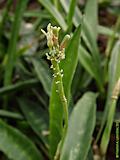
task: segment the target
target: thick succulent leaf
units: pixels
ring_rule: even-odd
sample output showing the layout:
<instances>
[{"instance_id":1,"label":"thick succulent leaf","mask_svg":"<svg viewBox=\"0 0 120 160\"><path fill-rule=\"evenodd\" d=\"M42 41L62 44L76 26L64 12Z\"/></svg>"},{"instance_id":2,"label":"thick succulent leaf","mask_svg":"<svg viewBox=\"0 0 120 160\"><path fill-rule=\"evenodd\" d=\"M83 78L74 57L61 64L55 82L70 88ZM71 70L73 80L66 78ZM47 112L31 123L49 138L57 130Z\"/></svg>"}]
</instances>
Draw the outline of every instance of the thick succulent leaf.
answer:
<instances>
[{"instance_id":1,"label":"thick succulent leaf","mask_svg":"<svg viewBox=\"0 0 120 160\"><path fill-rule=\"evenodd\" d=\"M21 109L24 115L31 127L34 131L43 141L44 142L46 143L46 139L44 135L43 136L43 132L47 130L48 128L48 118L46 110L45 110L37 104L29 100L28 102L28 100L23 98L19 98L18 101Z\"/></svg>"},{"instance_id":2,"label":"thick succulent leaf","mask_svg":"<svg viewBox=\"0 0 120 160\"><path fill-rule=\"evenodd\" d=\"M67 29L67 24L65 22L63 17L60 13L53 5L50 1L51 0L38 0L38 2L40 2L50 13L55 19L64 31L65 30Z\"/></svg>"},{"instance_id":3,"label":"thick succulent leaf","mask_svg":"<svg viewBox=\"0 0 120 160\"><path fill-rule=\"evenodd\" d=\"M88 157L87 156L90 146L92 138L92 134L95 126L96 117L95 119L96 113L96 104L95 99L96 101L96 96L94 93L88 92L89 93L85 93L82 98L78 101L71 114L71 116L69 122L68 131L65 140L62 150L62 152L60 160L84 160Z\"/></svg>"},{"instance_id":4,"label":"thick succulent leaf","mask_svg":"<svg viewBox=\"0 0 120 160\"><path fill-rule=\"evenodd\" d=\"M45 61L34 59L32 59L33 64L37 75L45 90L48 95L50 95L51 89L51 85L52 81L50 71L49 69L44 62Z\"/></svg>"},{"instance_id":5,"label":"thick succulent leaf","mask_svg":"<svg viewBox=\"0 0 120 160\"><path fill-rule=\"evenodd\" d=\"M56 92L56 85L53 80L52 91L50 101L50 137L50 149L51 159L53 159L57 146L61 138L62 132L63 114L63 109L61 104L60 99L57 93ZM66 57L64 61L60 64L60 68L63 69L64 73L63 80L64 87L66 96L69 102L70 95L70 91L72 80L75 70L77 64L78 56L78 49L80 37L80 33L81 27L79 26L75 32L72 38L71 39L67 49L66 50Z\"/></svg>"},{"instance_id":6,"label":"thick succulent leaf","mask_svg":"<svg viewBox=\"0 0 120 160\"><path fill-rule=\"evenodd\" d=\"M40 153L37 149L35 145L24 135L18 130L8 125L4 122L1 119L0 121L0 150L6 154L8 158L12 159L13 160L43 160L43 159Z\"/></svg>"}]
</instances>

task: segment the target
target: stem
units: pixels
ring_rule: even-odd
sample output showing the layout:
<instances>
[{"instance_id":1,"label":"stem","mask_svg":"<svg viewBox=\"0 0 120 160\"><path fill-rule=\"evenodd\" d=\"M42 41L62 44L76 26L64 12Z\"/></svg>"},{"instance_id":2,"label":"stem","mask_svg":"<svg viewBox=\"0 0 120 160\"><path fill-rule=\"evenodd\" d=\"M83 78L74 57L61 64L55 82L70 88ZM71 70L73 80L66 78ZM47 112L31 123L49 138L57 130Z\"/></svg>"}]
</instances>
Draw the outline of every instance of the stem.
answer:
<instances>
[{"instance_id":1,"label":"stem","mask_svg":"<svg viewBox=\"0 0 120 160\"><path fill-rule=\"evenodd\" d=\"M63 85L62 79L62 75L58 64L55 60L52 60L52 63L54 71L54 75L56 75L55 80L56 85L58 94L59 94L61 102L63 106L64 112L65 123L64 128L65 132L66 132L68 125L68 113L67 100L65 96Z\"/></svg>"},{"instance_id":2,"label":"stem","mask_svg":"<svg viewBox=\"0 0 120 160\"><path fill-rule=\"evenodd\" d=\"M63 130L63 136L59 145L57 149L56 155L55 156L55 160L57 160L59 156L59 154L63 144L67 131L68 125L68 111L67 100L65 96L63 84L62 80L62 76L59 66L58 62L57 62L54 60L51 61L53 66L54 76L55 81L57 90L56 89L56 93L57 91L60 97L61 102L63 106L64 114L64 118L65 122Z\"/></svg>"}]
</instances>

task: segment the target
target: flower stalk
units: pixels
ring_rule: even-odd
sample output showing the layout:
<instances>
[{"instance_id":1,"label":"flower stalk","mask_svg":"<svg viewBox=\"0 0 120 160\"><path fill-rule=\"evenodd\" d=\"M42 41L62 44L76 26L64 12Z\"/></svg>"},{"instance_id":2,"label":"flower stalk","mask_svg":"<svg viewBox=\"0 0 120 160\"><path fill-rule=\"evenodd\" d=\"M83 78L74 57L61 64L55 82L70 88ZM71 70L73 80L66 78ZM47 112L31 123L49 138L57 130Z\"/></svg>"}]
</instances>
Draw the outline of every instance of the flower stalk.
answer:
<instances>
[{"instance_id":1,"label":"flower stalk","mask_svg":"<svg viewBox=\"0 0 120 160\"><path fill-rule=\"evenodd\" d=\"M58 146L55 157L54 159L57 160L59 159L60 150L61 150L64 140L67 131L68 125L68 106L67 101L64 90L62 78L63 76L63 69L60 69L60 68L59 64L61 60L65 59L65 49L70 38L70 35L66 35L60 45L59 42L59 35L60 27L54 27L50 25L52 24L48 24L47 28L47 32L46 32L43 30L41 30L45 35L47 38L47 44L49 48L49 53L46 53L47 59L51 61L51 67L50 67L53 71L53 76L56 86L56 91L58 94L60 98L62 106L63 106L64 115L64 119L63 134L60 144Z\"/></svg>"}]
</instances>

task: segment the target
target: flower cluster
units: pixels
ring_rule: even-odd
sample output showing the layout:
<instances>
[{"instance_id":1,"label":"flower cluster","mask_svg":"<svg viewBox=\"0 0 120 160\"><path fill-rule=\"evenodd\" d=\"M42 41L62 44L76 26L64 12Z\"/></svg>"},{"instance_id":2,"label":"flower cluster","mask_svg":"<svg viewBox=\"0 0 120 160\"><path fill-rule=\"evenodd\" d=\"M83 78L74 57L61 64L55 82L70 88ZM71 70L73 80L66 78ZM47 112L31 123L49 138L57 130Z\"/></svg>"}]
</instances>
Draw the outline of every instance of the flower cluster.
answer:
<instances>
[{"instance_id":1,"label":"flower cluster","mask_svg":"<svg viewBox=\"0 0 120 160\"><path fill-rule=\"evenodd\" d=\"M68 42L70 38L70 35L66 35L60 45L59 42L59 35L60 27L56 27L55 25L55 27L51 26L50 22L47 27L47 32L45 32L45 31L41 29L41 30L45 35L47 38L47 44L50 50L50 52L48 53L46 53L47 59L52 60L50 61L54 60L58 62L59 64L60 60L61 60L65 58L65 49Z\"/></svg>"}]
</instances>

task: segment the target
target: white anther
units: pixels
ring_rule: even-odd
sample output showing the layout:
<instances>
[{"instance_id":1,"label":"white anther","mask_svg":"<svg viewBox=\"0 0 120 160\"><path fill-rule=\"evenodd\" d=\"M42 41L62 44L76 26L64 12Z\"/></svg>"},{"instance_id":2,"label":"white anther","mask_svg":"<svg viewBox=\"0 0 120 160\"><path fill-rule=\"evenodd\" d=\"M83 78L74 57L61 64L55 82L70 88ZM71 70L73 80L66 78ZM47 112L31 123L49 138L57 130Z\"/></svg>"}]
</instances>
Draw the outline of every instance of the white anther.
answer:
<instances>
[{"instance_id":1,"label":"white anther","mask_svg":"<svg viewBox=\"0 0 120 160\"><path fill-rule=\"evenodd\" d=\"M49 56L47 52L46 55L47 56Z\"/></svg>"},{"instance_id":2,"label":"white anther","mask_svg":"<svg viewBox=\"0 0 120 160\"><path fill-rule=\"evenodd\" d=\"M53 69L53 65L52 64L50 68Z\"/></svg>"},{"instance_id":3,"label":"white anther","mask_svg":"<svg viewBox=\"0 0 120 160\"><path fill-rule=\"evenodd\" d=\"M60 75L60 72L59 72L57 73L56 74L56 75Z\"/></svg>"},{"instance_id":4,"label":"white anther","mask_svg":"<svg viewBox=\"0 0 120 160\"><path fill-rule=\"evenodd\" d=\"M57 84L58 84L61 82L59 81L54 82Z\"/></svg>"},{"instance_id":5,"label":"white anther","mask_svg":"<svg viewBox=\"0 0 120 160\"><path fill-rule=\"evenodd\" d=\"M54 73L53 75L54 79L56 76Z\"/></svg>"},{"instance_id":6,"label":"white anther","mask_svg":"<svg viewBox=\"0 0 120 160\"><path fill-rule=\"evenodd\" d=\"M60 72L63 73L63 69L62 68Z\"/></svg>"},{"instance_id":7,"label":"white anther","mask_svg":"<svg viewBox=\"0 0 120 160\"><path fill-rule=\"evenodd\" d=\"M46 53L47 59L50 60L50 57L48 53Z\"/></svg>"}]
</instances>

